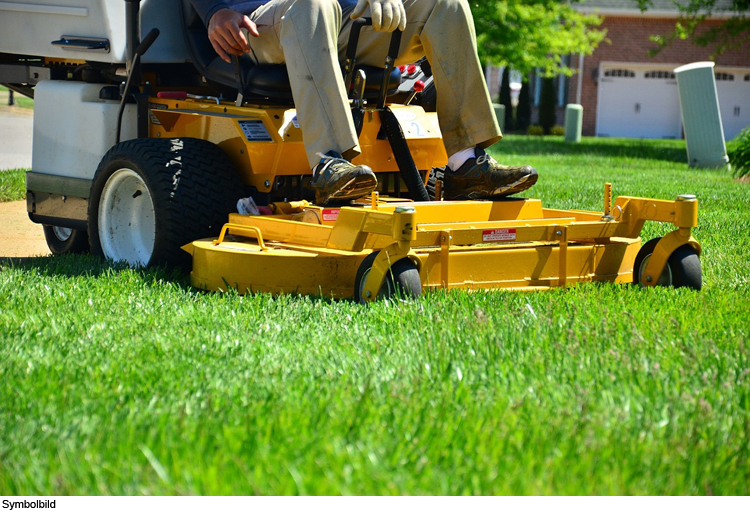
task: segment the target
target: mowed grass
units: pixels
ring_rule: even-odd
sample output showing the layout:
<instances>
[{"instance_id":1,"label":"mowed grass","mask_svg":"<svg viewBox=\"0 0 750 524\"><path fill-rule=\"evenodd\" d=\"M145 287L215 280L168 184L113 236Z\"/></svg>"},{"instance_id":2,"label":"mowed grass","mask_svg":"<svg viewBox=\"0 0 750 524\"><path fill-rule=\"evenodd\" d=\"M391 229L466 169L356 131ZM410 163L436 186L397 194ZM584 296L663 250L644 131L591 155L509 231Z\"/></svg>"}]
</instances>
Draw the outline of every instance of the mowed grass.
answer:
<instances>
[{"instance_id":1,"label":"mowed grass","mask_svg":"<svg viewBox=\"0 0 750 524\"><path fill-rule=\"evenodd\" d=\"M750 186L733 182L730 173L688 170L682 142L588 139L578 145L559 140L508 137L492 152L505 163L533 163L542 176L530 193L550 207L602 209L604 181L613 182L616 194L669 198L681 193L696 193L702 203L696 236L703 244L704 289L700 292L595 284L537 293L441 291L411 302L381 302L365 307L350 302L308 297L200 293L190 288L184 276L157 270L140 271L106 265L84 255L0 263L0 493L8 494L748 494L750 490L750 383L749 328ZM644 239L665 233L669 226L648 225Z\"/></svg>"},{"instance_id":2,"label":"mowed grass","mask_svg":"<svg viewBox=\"0 0 750 524\"><path fill-rule=\"evenodd\" d=\"M12 169L10 170L4 170L0 171L0 203L20 200L24 198L26 194L25 181L25 169Z\"/></svg>"}]
</instances>

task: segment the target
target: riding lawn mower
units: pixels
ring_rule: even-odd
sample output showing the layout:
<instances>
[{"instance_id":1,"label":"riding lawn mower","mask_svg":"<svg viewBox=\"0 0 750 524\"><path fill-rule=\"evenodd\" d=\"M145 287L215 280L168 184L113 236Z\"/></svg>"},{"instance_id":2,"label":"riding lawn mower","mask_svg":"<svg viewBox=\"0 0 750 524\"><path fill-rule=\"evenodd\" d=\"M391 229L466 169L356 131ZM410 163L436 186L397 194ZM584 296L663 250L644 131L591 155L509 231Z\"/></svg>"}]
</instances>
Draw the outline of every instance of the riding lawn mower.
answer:
<instances>
[{"instance_id":1,"label":"riding lawn mower","mask_svg":"<svg viewBox=\"0 0 750 524\"><path fill-rule=\"evenodd\" d=\"M284 65L255 65L245 56L227 65L212 50L203 24L187 0L67 0L66 6L34 4L19 0L3 13L4 34L0 36L0 83L35 98L33 161L26 180L29 219L42 225L53 254L90 251L107 259L145 267L164 264L190 269L192 286L207 290L311 294L366 302L398 294L415 296L430 290L459 288L540 290L592 281L701 288L700 246L690 233L697 224L698 200L690 194L667 200L619 196L613 203L611 185L606 184L601 211L545 209L539 200L511 197L481 201L443 201L442 177L447 158L434 108L435 92L428 63L394 65L401 34L394 32L388 56L377 66L356 63L357 35L368 19L355 21L344 70L362 151L353 163L369 165L378 176L378 191L357 200L324 206L314 205L308 183L311 175ZM674 231L641 245L640 234L646 220L674 224Z\"/></svg>"}]
</instances>

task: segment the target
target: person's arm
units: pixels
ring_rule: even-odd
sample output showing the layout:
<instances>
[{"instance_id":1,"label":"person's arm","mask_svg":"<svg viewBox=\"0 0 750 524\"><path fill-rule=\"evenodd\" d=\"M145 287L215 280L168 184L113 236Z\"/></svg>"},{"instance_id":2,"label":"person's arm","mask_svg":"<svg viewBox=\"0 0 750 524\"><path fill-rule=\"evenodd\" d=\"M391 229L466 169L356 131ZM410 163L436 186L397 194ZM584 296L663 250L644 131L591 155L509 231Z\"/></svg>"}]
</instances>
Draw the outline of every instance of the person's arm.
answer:
<instances>
[{"instance_id":1,"label":"person's arm","mask_svg":"<svg viewBox=\"0 0 750 524\"><path fill-rule=\"evenodd\" d=\"M204 23L208 27L210 19L215 12L221 9L230 8L227 3L220 0L190 0L193 6Z\"/></svg>"},{"instance_id":2,"label":"person's arm","mask_svg":"<svg viewBox=\"0 0 750 524\"><path fill-rule=\"evenodd\" d=\"M229 55L241 55L250 50L248 41L241 29L246 29L251 36L258 36L256 25L246 16L230 8L227 3L215 0L191 0L192 4L207 26L209 39L216 53L226 62L231 62Z\"/></svg>"}]
</instances>

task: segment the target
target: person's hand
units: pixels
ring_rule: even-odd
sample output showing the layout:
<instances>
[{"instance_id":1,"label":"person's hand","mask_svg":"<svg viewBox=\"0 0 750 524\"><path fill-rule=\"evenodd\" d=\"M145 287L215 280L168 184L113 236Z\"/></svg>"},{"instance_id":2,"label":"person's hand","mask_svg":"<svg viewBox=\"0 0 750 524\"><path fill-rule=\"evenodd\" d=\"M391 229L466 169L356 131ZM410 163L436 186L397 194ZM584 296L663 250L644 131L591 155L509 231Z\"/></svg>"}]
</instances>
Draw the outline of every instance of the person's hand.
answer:
<instances>
[{"instance_id":1,"label":"person's hand","mask_svg":"<svg viewBox=\"0 0 750 524\"><path fill-rule=\"evenodd\" d=\"M256 25L246 16L236 11L226 8L219 10L211 16L208 26L208 37L215 51L224 61L229 62L231 61L229 54L239 56L250 50L248 41L241 29L246 29L249 34L255 37L259 36Z\"/></svg>"},{"instance_id":2,"label":"person's hand","mask_svg":"<svg viewBox=\"0 0 750 524\"><path fill-rule=\"evenodd\" d=\"M394 32L397 28L403 31L406 27L406 15L404 6L402 0L359 0L351 15L352 20L361 17L369 4L371 8L372 25L374 30L386 32Z\"/></svg>"}]
</instances>

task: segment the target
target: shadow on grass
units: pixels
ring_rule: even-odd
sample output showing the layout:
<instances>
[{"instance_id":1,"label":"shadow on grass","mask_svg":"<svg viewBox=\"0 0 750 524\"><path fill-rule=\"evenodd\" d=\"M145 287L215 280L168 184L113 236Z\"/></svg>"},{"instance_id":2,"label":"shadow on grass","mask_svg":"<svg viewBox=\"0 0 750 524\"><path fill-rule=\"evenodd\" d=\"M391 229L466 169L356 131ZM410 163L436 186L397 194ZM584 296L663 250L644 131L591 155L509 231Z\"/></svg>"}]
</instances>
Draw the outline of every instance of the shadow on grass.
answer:
<instances>
[{"instance_id":1,"label":"shadow on grass","mask_svg":"<svg viewBox=\"0 0 750 524\"><path fill-rule=\"evenodd\" d=\"M71 278L82 277L103 277L113 273L124 271L131 271L138 275L146 283L150 285L165 281L169 281L186 290L196 290L190 286L189 275L179 269L171 269L163 267L145 268L132 268L126 264L107 262L92 255L69 255L51 255L44 257L0 257L0 272L5 267L10 267L22 270L35 271L44 276L59 276Z\"/></svg>"},{"instance_id":2,"label":"shadow on grass","mask_svg":"<svg viewBox=\"0 0 750 524\"><path fill-rule=\"evenodd\" d=\"M0 257L0 273L6 268L11 268L48 277L60 277L73 279L81 277L88 278L105 278L119 272L133 272L141 281L150 286L162 285L167 282L188 293L201 295L214 293L194 287L190 284L189 273L178 268L167 268L162 266L151 268L133 268L123 263L113 263L104 261L92 255L70 255L54 255L35 257ZM266 295L273 300L295 300L302 299L321 304L331 304L342 301L321 294L317 295L304 295L294 292L278 295L267 293L259 293L248 291L248 295ZM235 287L226 282L228 291L217 291L215 294L229 298L241 296Z\"/></svg>"},{"instance_id":3,"label":"shadow on grass","mask_svg":"<svg viewBox=\"0 0 750 524\"><path fill-rule=\"evenodd\" d=\"M561 155L574 155L637 158L687 164L687 160L684 141L680 140L625 139L596 137L586 137L579 143L567 142L561 137L537 137L517 135L507 135L504 139L492 148L496 153L530 156Z\"/></svg>"}]
</instances>

